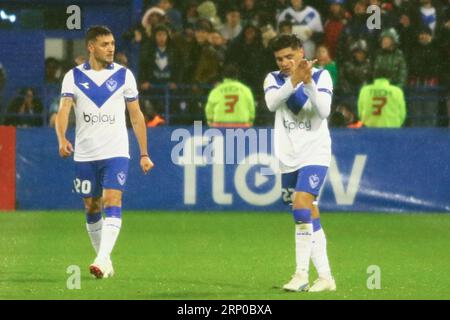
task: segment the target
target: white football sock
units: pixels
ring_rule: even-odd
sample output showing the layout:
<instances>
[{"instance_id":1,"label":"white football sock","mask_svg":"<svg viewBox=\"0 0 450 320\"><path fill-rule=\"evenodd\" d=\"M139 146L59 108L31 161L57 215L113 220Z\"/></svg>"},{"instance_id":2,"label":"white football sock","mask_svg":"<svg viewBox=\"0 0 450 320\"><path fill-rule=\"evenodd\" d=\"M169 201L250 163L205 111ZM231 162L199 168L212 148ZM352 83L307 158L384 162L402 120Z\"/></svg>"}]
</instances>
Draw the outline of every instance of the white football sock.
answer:
<instances>
[{"instance_id":1,"label":"white football sock","mask_svg":"<svg viewBox=\"0 0 450 320\"><path fill-rule=\"evenodd\" d=\"M86 223L86 228L91 241L93 247L96 253L97 254L98 254L100 246L102 234L102 231L103 219L101 219L94 223Z\"/></svg>"},{"instance_id":2,"label":"white football sock","mask_svg":"<svg viewBox=\"0 0 450 320\"><path fill-rule=\"evenodd\" d=\"M110 256L120 232L122 222L121 218L107 217L104 221L102 231L101 239L101 243L99 251L97 257L101 259L109 259Z\"/></svg>"},{"instance_id":3,"label":"white football sock","mask_svg":"<svg viewBox=\"0 0 450 320\"><path fill-rule=\"evenodd\" d=\"M296 254L296 272L298 273L309 274L309 262L311 257L312 243L312 239L313 227L312 223L301 223L295 225L295 232Z\"/></svg>"},{"instance_id":4,"label":"white football sock","mask_svg":"<svg viewBox=\"0 0 450 320\"><path fill-rule=\"evenodd\" d=\"M332 278L331 271L327 254L327 243L325 234L322 228L313 233L312 240L312 247L311 258L320 278L328 279L329 280Z\"/></svg>"}]
</instances>

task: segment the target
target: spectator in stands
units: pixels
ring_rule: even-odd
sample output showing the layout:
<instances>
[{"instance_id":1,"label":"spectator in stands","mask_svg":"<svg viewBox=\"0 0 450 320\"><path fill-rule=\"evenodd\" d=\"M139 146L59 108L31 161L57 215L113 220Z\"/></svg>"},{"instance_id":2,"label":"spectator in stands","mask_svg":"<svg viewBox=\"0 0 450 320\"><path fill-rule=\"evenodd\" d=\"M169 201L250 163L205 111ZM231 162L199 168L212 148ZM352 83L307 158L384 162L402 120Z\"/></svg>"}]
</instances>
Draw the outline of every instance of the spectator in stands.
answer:
<instances>
[{"instance_id":1,"label":"spectator in stands","mask_svg":"<svg viewBox=\"0 0 450 320\"><path fill-rule=\"evenodd\" d=\"M329 50L330 56L334 60L336 56L336 53L339 37L347 22L350 17L348 13L344 8L345 0L328 0L329 8L328 17L324 25L324 43Z\"/></svg>"},{"instance_id":2,"label":"spectator in stands","mask_svg":"<svg viewBox=\"0 0 450 320\"><path fill-rule=\"evenodd\" d=\"M321 18L319 12L311 6L305 6L302 0L291 0L291 5L280 14L277 20L279 25L283 21L287 20L292 22L293 26L293 33L297 35L302 41L306 59L312 59L315 54L315 49L316 43L320 43L323 37L323 27Z\"/></svg>"},{"instance_id":3,"label":"spectator in stands","mask_svg":"<svg viewBox=\"0 0 450 320\"><path fill-rule=\"evenodd\" d=\"M209 21L212 25L213 29L217 30L222 27L222 22L220 18L217 14L217 10L216 6L213 1L205 1L199 5L197 9L199 19L205 19Z\"/></svg>"},{"instance_id":4,"label":"spectator in stands","mask_svg":"<svg viewBox=\"0 0 450 320\"><path fill-rule=\"evenodd\" d=\"M292 22L288 20L285 20L281 22L280 23L278 26L278 34L292 34L293 32L293 26Z\"/></svg>"},{"instance_id":5,"label":"spectator in stands","mask_svg":"<svg viewBox=\"0 0 450 320\"><path fill-rule=\"evenodd\" d=\"M195 31L195 40L189 51L185 65L185 78L187 83L198 84L211 84L219 79L220 65L220 59L217 53L209 42L209 35L211 31L207 24L199 23Z\"/></svg>"},{"instance_id":6,"label":"spectator in stands","mask_svg":"<svg viewBox=\"0 0 450 320\"><path fill-rule=\"evenodd\" d=\"M410 10L402 9L397 12L398 16L398 23L396 27L399 33L399 47L402 51L404 53L407 64L409 66L411 65L410 58L411 58L411 54L414 50L416 45L416 32L417 24L413 24L413 18Z\"/></svg>"},{"instance_id":7,"label":"spectator in stands","mask_svg":"<svg viewBox=\"0 0 450 320\"><path fill-rule=\"evenodd\" d=\"M396 30L392 28L382 32L380 39L380 49L377 53L374 60L374 72L381 70L389 70L389 72L386 76L392 84L402 87L406 84L407 76L407 67L405 58L402 51L398 47L399 39Z\"/></svg>"},{"instance_id":8,"label":"spectator in stands","mask_svg":"<svg viewBox=\"0 0 450 320\"><path fill-rule=\"evenodd\" d=\"M164 25L156 25L153 32L154 35L150 43L142 48L142 53L139 70L138 79L142 95L141 99L143 111L147 122L150 122L164 112L166 89L167 85L171 91L177 89L177 83L182 83L182 57L178 50L172 45L169 28Z\"/></svg>"},{"instance_id":9,"label":"spectator in stands","mask_svg":"<svg viewBox=\"0 0 450 320\"><path fill-rule=\"evenodd\" d=\"M176 8L174 6L174 0L160 0L158 5L156 6L164 10L166 16L167 22L173 29L173 30L177 32L181 32L183 27L183 21L181 12Z\"/></svg>"},{"instance_id":10,"label":"spectator in stands","mask_svg":"<svg viewBox=\"0 0 450 320\"><path fill-rule=\"evenodd\" d=\"M199 19L198 8L198 4L196 0L191 0L188 4L185 10L184 15L184 23L183 21L185 32L186 30L187 29L194 29Z\"/></svg>"},{"instance_id":11,"label":"spectator in stands","mask_svg":"<svg viewBox=\"0 0 450 320\"><path fill-rule=\"evenodd\" d=\"M370 127L388 127L397 128L402 126L405 120L406 114L406 104L403 91L400 87L391 84L388 78L391 73L389 69L377 69L374 74L375 79L373 84L366 85L361 89L358 100L358 111L359 117L365 126Z\"/></svg>"},{"instance_id":12,"label":"spectator in stands","mask_svg":"<svg viewBox=\"0 0 450 320\"><path fill-rule=\"evenodd\" d=\"M420 13L420 19L423 25L427 26L431 30L434 36L435 31L439 29L443 18L441 14L443 11L441 7L434 4L432 0L420 0L421 5L419 9Z\"/></svg>"},{"instance_id":13,"label":"spectator in stands","mask_svg":"<svg viewBox=\"0 0 450 320\"><path fill-rule=\"evenodd\" d=\"M226 49L227 49L225 40L219 31L215 30L214 30L210 33L209 40L209 41L212 46L217 53L218 56L220 60L220 64L222 68L225 61L226 53Z\"/></svg>"},{"instance_id":14,"label":"spectator in stands","mask_svg":"<svg viewBox=\"0 0 450 320\"><path fill-rule=\"evenodd\" d=\"M339 80L339 90L345 95L352 96L356 96L362 86L372 80L372 68L370 60L368 56L367 48L367 44L365 40L358 40L350 45L350 49L351 55L350 60L344 62L339 68L340 73Z\"/></svg>"},{"instance_id":15,"label":"spectator in stands","mask_svg":"<svg viewBox=\"0 0 450 320\"><path fill-rule=\"evenodd\" d=\"M34 90L31 88L24 88L20 90L19 96L13 98L7 109L8 116L6 117L5 124L10 125L24 127L43 126L43 106L40 100L35 97Z\"/></svg>"},{"instance_id":16,"label":"spectator in stands","mask_svg":"<svg viewBox=\"0 0 450 320\"><path fill-rule=\"evenodd\" d=\"M143 16L141 23L144 29L143 38L144 39L142 39L144 43L152 38L152 36L153 28L158 25L163 24L167 22L166 14L165 11L158 7L153 7L149 9L148 9Z\"/></svg>"},{"instance_id":17,"label":"spectator in stands","mask_svg":"<svg viewBox=\"0 0 450 320\"><path fill-rule=\"evenodd\" d=\"M378 38L378 31L368 29L367 24L368 15L366 14L367 4L365 0L357 0L353 6L353 13L352 17L342 31L339 37L336 54L336 58L338 65L342 64L347 58L351 56L350 48L352 44L359 40L365 40L368 54L372 52L376 46Z\"/></svg>"},{"instance_id":18,"label":"spectator in stands","mask_svg":"<svg viewBox=\"0 0 450 320\"><path fill-rule=\"evenodd\" d=\"M184 83L192 85L184 93L186 100L180 101L176 116L172 116L172 122L179 124L191 124L195 120L203 120L197 116L203 116L204 112L204 97L210 87L216 82L220 80L221 62L219 55L210 43L209 40L211 30L210 23L204 23L201 19L197 24L195 32L195 38L193 42L188 44L185 49L187 53L184 63Z\"/></svg>"},{"instance_id":19,"label":"spectator in stands","mask_svg":"<svg viewBox=\"0 0 450 320\"><path fill-rule=\"evenodd\" d=\"M413 126L436 126L439 106L439 94L437 89L443 76L441 63L445 60L434 41L432 31L426 26L422 26L418 33L418 43L412 53L409 76L409 82L411 93L414 98L410 101L409 106L410 124Z\"/></svg>"},{"instance_id":20,"label":"spectator in stands","mask_svg":"<svg viewBox=\"0 0 450 320\"><path fill-rule=\"evenodd\" d=\"M278 35L271 24L267 24L260 28L262 35L263 42L264 48L268 49L269 47L270 41L276 37ZM275 69L276 67L275 61L273 65L275 67L271 69Z\"/></svg>"},{"instance_id":21,"label":"spectator in stands","mask_svg":"<svg viewBox=\"0 0 450 320\"><path fill-rule=\"evenodd\" d=\"M396 21L393 4L392 5L389 1L383 0L369 0L368 3L369 6L376 6L381 9L380 10L381 20L381 25L383 29L385 29L392 28L396 26Z\"/></svg>"},{"instance_id":22,"label":"spectator in stands","mask_svg":"<svg viewBox=\"0 0 450 320\"><path fill-rule=\"evenodd\" d=\"M363 123L357 117L354 113L349 105L345 104L338 104L334 112L330 115L329 122L329 127L336 127L357 128L363 128Z\"/></svg>"},{"instance_id":23,"label":"spectator in stands","mask_svg":"<svg viewBox=\"0 0 450 320\"><path fill-rule=\"evenodd\" d=\"M52 57L49 57L45 59L45 83L48 84L59 84L61 75L60 63L57 59Z\"/></svg>"},{"instance_id":24,"label":"spectator in stands","mask_svg":"<svg viewBox=\"0 0 450 320\"><path fill-rule=\"evenodd\" d=\"M245 26L249 25L258 26L260 25L260 22L259 11L257 7L256 0L241 0L241 9L240 7L242 25Z\"/></svg>"},{"instance_id":25,"label":"spectator in stands","mask_svg":"<svg viewBox=\"0 0 450 320\"><path fill-rule=\"evenodd\" d=\"M53 57L49 57L45 59L45 73L44 84L41 91L42 102L45 110L49 110L52 104L55 99L59 99L60 95L60 91L62 66L61 62L57 59Z\"/></svg>"},{"instance_id":26,"label":"spectator in stands","mask_svg":"<svg viewBox=\"0 0 450 320\"><path fill-rule=\"evenodd\" d=\"M152 88L152 86L163 86L168 85L172 89L176 89L177 83L182 83L182 70L181 55L171 42L170 31L165 25L159 25L154 28L152 41L147 45L142 48L142 53L141 57L138 77L140 85L140 89L145 92Z\"/></svg>"},{"instance_id":27,"label":"spectator in stands","mask_svg":"<svg viewBox=\"0 0 450 320\"><path fill-rule=\"evenodd\" d=\"M336 112L338 112L342 114L344 118L345 122L345 126L348 128L352 128L354 129L363 127L363 122L359 120L358 119L358 118L352 110L354 109L349 106L350 105L343 104L339 104L336 108Z\"/></svg>"},{"instance_id":28,"label":"spectator in stands","mask_svg":"<svg viewBox=\"0 0 450 320\"><path fill-rule=\"evenodd\" d=\"M269 20L271 21L265 21L268 23L274 25L278 25L278 21L277 19L280 15L290 4L290 0L258 0L258 4L262 12L271 13L269 14L273 17Z\"/></svg>"},{"instance_id":29,"label":"spectator in stands","mask_svg":"<svg viewBox=\"0 0 450 320\"><path fill-rule=\"evenodd\" d=\"M238 76L239 70L237 66L231 64L224 67L223 75L224 81L216 87L210 92L205 110L206 117L208 125L214 127L232 127L247 128L252 126L255 118L255 105L252 91L245 85L238 81Z\"/></svg>"},{"instance_id":30,"label":"spectator in stands","mask_svg":"<svg viewBox=\"0 0 450 320\"><path fill-rule=\"evenodd\" d=\"M333 82L333 86L335 89L338 85L338 71L337 66L335 61L331 59L328 48L324 45L321 45L317 47L316 54L317 63L315 65L316 68L328 70L331 76Z\"/></svg>"},{"instance_id":31,"label":"spectator in stands","mask_svg":"<svg viewBox=\"0 0 450 320\"><path fill-rule=\"evenodd\" d=\"M261 91L261 86L265 76L270 70L267 69L273 59L271 54L263 45L261 33L257 27L248 24L243 30L240 36L236 40L229 44L226 56L226 64L234 64L239 68L240 80L251 88L255 92Z\"/></svg>"},{"instance_id":32,"label":"spectator in stands","mask_svg":"<svg viewBox=\"0 0 450 320\"><path fill-rule=\"evenodd\" d=\"M242 30L241 18L239 9L236 7L229 7L227 11L226 12L226 21L222 28L219 29L219 30L224 38L227 42L231 42L233 40L238 37Z\"/></svg>"}]
</instances>

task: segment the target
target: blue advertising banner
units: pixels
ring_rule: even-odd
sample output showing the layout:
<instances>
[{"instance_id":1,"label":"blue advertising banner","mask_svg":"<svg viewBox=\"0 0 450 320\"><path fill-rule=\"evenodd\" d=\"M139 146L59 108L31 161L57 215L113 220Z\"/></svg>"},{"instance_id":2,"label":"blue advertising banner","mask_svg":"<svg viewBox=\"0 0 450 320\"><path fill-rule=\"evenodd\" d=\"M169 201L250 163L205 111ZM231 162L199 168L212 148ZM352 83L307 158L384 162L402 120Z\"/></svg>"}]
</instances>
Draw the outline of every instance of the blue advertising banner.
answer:
<instances>
[{"instance_id":1,"label":"blue advertising banner","mask_svg":"<svg viewBox=\"0 0 450 320\"><path fill-rule=\"evenodd\" d=\"M147 176L142 173L139 166L139 151L132 131L129 132L131 161L127 187L124 197L124 208L131 210L200 210L273 211L288 210L281 200L281 179L279 174L273 174L276 169L276 161L272 154L271 140L272 130L264 128L243 130L227 129L222 130L197 127L176 128L161 127L148 130L149 150L156 167ZM327 211L411 212L450 212L450 131L446 129L365 129L358 130L341 129L332 131L333 155L326 182L319 199L321 209ZM82 202L79 195L74 192L74 164L72 159L63 160L58 155L57 141L53 129L17 129L16 179L17 209L82 209ZM70 132L69 137L72 142L75 133Z\"/></svg>"}]
</instances>

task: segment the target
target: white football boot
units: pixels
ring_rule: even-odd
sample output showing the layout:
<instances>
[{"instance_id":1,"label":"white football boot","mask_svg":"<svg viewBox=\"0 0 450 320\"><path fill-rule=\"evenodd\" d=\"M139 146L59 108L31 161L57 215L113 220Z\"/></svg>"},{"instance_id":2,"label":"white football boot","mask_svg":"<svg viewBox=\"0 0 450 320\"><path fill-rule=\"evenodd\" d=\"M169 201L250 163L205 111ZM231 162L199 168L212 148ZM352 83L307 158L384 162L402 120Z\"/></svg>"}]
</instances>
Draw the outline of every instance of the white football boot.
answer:
<instances>
[{"instance_id":1,"label":"white football boot","mask_svg":"<svg viewBox=\"0 0 450 320\"><path fill-rule=\"evenodd\" d=\"M318 278L313 284L311 288L310 287L309 292L315 292L332 291L336 291L336 284L334 278L328 279L322 278Z\"/></svg>"},{"instance_id":2,"label":"white football boot","mask_svg":"<svg viewBox=\"0 0 450 320\"><path fill-rule=\"evenodd\" d=\"M103 278L110 278L114 276L114 270L111 259L109 257L105 272Z\"/></svg>"},{"instance_id":3,"label":"white football boot","mask_svg":"<svg viewBox=\"0 0 450 320\"><path fill-rule=\"evenodd\" d=\"M91 274L98 279L107 278L112 277L114 274L114 270L110 258L106 259L102 259L96 258L93 264L90 265L89 269Z\"/></svg>"},{"instance_id":4,"label":"white football boot","mask_svg":"<svg viewBox=\"0 0 450 320\"><path fill-rule=\"evenodd\" d=\"M302 273L295 273L289 283L285 284L282 288L287 291L297 292L308 291L309 289L309 283L308 274Z\"/></svg>"}]
</instances>

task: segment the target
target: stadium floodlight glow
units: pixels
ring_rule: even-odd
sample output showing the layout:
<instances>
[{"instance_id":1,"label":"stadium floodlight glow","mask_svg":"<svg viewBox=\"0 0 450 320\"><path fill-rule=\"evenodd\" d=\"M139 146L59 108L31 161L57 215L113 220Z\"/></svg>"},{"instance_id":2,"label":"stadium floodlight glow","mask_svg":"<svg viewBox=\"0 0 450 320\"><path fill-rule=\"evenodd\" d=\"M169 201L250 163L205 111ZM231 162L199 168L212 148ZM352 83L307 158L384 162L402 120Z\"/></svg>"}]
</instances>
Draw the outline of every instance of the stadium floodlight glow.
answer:
<instances>
[{"instance_id":1,"label":"stadium floodlight glow","mask_svg":"<svg viewBox=\"0 0 450 320\"><path fill-rule=\"evenodd\" d=\"M4 10L1 10L0 13L0 17L2 20L6 20L8 17Z\"/></svg>"},{"instance_id":2,"label":"stadium floodlight glow","mask_svg":"<svg viewBox=\"0 0 450 320\"><path fill-rule=\"evenodd\" d=\"M16 15L12 14L9 18L10 22L13 23L16 21Z\"/></svg>"}]
</instances>

